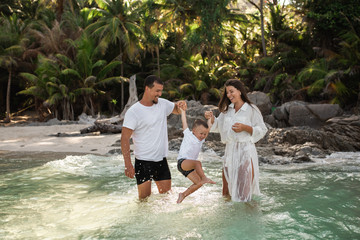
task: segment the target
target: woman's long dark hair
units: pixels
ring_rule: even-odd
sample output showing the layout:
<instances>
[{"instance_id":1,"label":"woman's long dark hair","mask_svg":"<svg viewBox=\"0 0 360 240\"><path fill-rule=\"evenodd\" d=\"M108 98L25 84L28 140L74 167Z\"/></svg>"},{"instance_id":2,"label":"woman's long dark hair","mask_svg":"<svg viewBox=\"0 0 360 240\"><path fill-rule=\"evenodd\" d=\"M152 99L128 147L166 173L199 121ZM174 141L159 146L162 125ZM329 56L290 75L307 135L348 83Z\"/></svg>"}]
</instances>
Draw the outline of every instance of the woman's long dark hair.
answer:
<instances>
[{"instance_id":1,"label":"woman's long dark hair","mask_svg":"<svg viewBox=\"0 0 360 240\"><path fill-rule=\"evenodd\" d=\"M232 86L234 87L241 92L241 99L249 104L252 104L250 100L247 95L247 92L244 85L240 80L236 79L229 79L224 83L225 88L228 86ZM226 89L224 89L224 91L218 106L220 112L225 112L227 111L229 106L231 103L227 96Z\"/></svg>"}]
</instances>

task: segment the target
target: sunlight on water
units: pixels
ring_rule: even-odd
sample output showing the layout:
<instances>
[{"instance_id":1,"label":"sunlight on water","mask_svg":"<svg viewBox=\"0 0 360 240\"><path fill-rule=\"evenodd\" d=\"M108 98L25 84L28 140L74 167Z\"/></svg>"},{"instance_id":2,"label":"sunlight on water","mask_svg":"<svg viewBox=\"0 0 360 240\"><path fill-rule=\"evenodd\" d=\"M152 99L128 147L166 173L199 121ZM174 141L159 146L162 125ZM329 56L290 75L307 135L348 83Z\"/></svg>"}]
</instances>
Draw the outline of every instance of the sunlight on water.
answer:
<instances>
[{"instance_id":1,"label":"sunlight on water","mask_svg":"<svg viewBox=\"0 0 360 240\"><path fill-rule=\"evenodd\" d=\"M263 195L250 203L234 203L221 198L221 159L212 152L202 153L203 165L206 174L218 184L206 185L184 200L183 204L176 204L178 193L183 191L190 185L190 181L182 176L176 169L176 153L172 152L169 157L169 163L172 175L172 192L164 195L158 193L154 183L151 197L145 202L138 202L135 180L126 178L123 173L124 169L122 156L68 156L62 159L52 161L40 166L0 174L0 239L360 239L360 233L360 187L360 153L336 153L324 159L316 159L316 163L278 166L264 165L260 167L260 187Z\"/></svg>"}]
</instances>

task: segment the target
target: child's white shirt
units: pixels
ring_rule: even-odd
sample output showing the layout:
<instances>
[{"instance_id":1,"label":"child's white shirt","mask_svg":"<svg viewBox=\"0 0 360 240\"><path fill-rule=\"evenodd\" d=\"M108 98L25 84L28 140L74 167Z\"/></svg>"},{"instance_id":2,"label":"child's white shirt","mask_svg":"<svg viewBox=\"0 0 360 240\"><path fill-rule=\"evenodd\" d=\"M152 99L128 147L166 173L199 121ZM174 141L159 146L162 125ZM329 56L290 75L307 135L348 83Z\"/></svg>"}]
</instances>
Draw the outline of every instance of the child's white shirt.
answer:
<instances>
[{"instance_id":1,"label":"child's white shirt","mask_svg":"<svg viewBox=\"0 0 360 240\"><path fill-rule=\"evenodd\" d=\"M179 159L198 160L198 156L201 150L202 145L205 141L205 139L204 139L200 141L189 129L190 128L186 128L183 132L184 136L180 147L179 154L177 159Z\"/></svg>"}]
</instances>

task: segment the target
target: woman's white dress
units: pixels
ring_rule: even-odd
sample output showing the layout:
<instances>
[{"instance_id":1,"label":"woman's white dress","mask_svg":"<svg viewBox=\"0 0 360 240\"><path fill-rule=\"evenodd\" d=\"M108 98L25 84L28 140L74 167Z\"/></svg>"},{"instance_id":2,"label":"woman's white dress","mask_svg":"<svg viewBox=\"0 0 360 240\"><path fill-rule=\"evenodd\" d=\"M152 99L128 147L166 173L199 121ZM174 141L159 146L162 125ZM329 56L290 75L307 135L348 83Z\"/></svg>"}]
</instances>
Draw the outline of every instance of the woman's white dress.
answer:
<instances>
[{"instance_id":1,"label":"woman's white dress","mask_svg":"<svg viewBox=\"0 0 360 240\"><path fill-rule=\"evenodd\" d=\"M241 108L235 113L234 104L230 104L228 109L225 113L221 113L215 120L210 132L219 132L221 137L221 141L226 144L225 153L223 160L223 164L224 174L228 183L229 192L233 201L242 202L250 201L253 195L260 195L259 182L259 169L258 158L255 143L265 136L267 129L265 125L260 110L254 105L250 105L245 102ZM250 126L254 129L252 135L245 131L237 133L232 130L232 125L236 123L242 123ZM254 177L252 174L252 165L254 169Z\"/></svg>"}]
</instances>

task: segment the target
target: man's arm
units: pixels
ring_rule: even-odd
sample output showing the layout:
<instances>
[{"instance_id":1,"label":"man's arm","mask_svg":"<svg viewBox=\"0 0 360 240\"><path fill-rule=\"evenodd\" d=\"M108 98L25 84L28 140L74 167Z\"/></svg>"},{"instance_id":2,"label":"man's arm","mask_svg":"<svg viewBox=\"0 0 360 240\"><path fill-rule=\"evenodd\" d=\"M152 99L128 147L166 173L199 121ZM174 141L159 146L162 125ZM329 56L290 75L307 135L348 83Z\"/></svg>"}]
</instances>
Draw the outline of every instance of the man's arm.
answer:
<instances>
[{"instance_id":1,"label":"man's arm","mask_svg":"<svg viewBox=\"0 0 360 240\"><path fill-rule=\"evenodd\" d=\"M124 160L125 166L125 175L130 178L133 178L135 175L135 171L133 165L131 161L130 150L130 138L133 132L134 131L128 128L124 127L122 128L121 139L121 148Z\"/></svg>"},{"instance_id":2,"label":"man's arm","mask_svg":"<svg viewBox=\"0 0 360 240\"><path fill-rule=\"evenodd\" d=\"M188 126L186 116L186 111L180 108L181 114L181 118L183 129L184 130L188 128Z\"/></svg>"}]
</instances>

